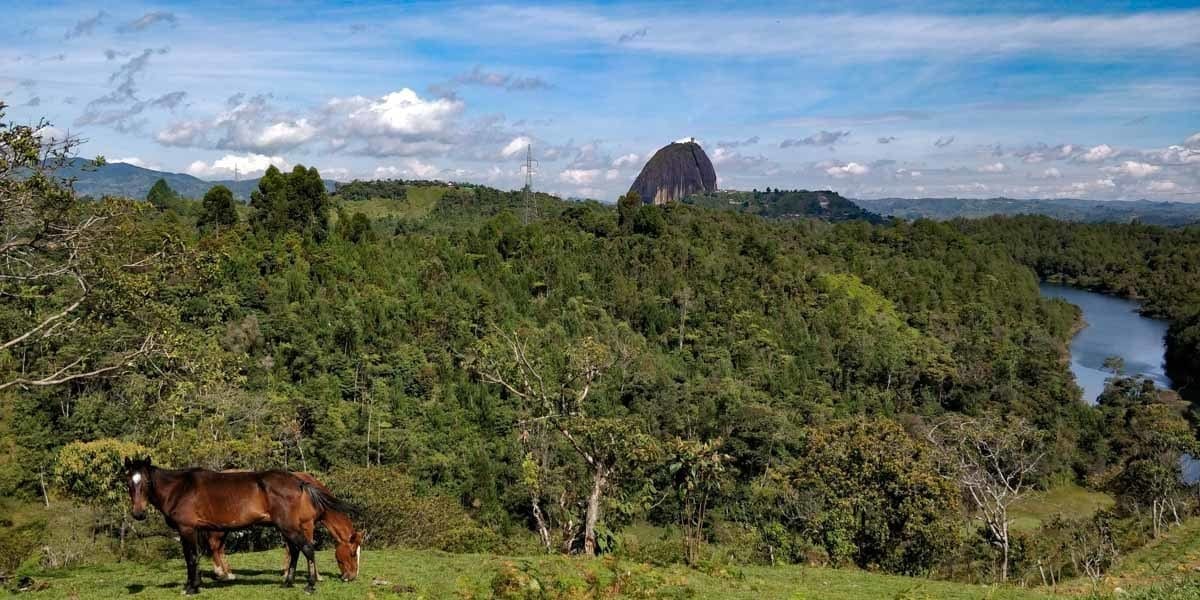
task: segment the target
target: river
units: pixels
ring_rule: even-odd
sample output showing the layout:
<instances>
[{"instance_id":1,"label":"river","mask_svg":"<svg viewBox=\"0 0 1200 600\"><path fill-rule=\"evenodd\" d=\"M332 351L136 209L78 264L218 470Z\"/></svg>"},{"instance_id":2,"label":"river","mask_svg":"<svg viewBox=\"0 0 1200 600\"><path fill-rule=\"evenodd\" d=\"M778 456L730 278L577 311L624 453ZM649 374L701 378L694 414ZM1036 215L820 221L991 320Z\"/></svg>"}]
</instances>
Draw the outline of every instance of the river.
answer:
<instances>
[{"instance_id":1,"label":"river","mask_svg":"<svg viewBox=\"0 0 1200 600\"><path fill-rule=\"evenodd\" d=\"M1142 375L1152 380L1160 387L1171 388L1171 382L1164 369L1166 322L1139 314L1137 302L1059 284L1041 283L1039 287L1043 296L1060 298L1081 308L1084 325L1070 343L1071 369L1086 401L1093 405L1103 391L1106 379L1113 375L1102 368L1106 357L1119 356L1124 360L1124 375Z\"/></svg>"}]
</instances>

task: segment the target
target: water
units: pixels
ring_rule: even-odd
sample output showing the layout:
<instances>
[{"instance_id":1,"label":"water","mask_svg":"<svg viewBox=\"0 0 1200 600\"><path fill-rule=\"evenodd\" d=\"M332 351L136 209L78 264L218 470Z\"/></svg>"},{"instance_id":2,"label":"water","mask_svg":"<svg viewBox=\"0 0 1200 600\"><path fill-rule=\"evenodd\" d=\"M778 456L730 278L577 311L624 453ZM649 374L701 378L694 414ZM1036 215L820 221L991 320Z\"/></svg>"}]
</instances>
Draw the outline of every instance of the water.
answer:
<instances>
[{"instance_id":1,"label":"water","mask_svg":"<svg viewBox=\"0 0 1200 600\"><path fill-rule=\"evenodd\" d=\"M1043 296L1060 298L1081 308L1085 326L1073 339L1070 345L1071 369L1086 401L1093 404L1104 390L1105 380L1113 375L1102 368L1106 357L1119 356L1124 360L1124 375L1144 375L1160 387L1171 388L1171 382L1164 369L1166 322L1139 315L1137 302L1058 284L1042 283L1038 286Z\"/></svg>"}]
</instances>

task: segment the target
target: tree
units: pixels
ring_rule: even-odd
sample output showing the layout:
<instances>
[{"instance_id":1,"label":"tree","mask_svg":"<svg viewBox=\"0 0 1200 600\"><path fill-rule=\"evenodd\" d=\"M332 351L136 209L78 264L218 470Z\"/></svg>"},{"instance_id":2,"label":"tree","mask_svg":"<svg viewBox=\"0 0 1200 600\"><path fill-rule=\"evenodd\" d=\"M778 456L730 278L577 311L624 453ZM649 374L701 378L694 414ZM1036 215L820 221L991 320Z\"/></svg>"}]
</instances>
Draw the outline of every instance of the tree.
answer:
<instances>
[{"instance_id":1,"label":"tree","mask_svg":"<svg viewBox=\"0 0 1200 600\"><path fill-rule=\"evenodd\" d=\"M573 308L587 314L581 316L582 330L574 338L561 331L526 328L510 332L498 327L478 343L468 364L484 382L499 385L518 401L514 426L525 452L526 480L534 483L530 490L531 511L544 546L551 547L545 513L541 506L541 477L547 473L553 450L540 441L538 434L548 430L557 434L586 466L590 479L583 521L582 546L584 554L593 555L597 552L596 528L601 516L603 498L626 465L638 462L636 457L647 443L627 422L597 416L589 396L601 377L616 365L630 362L634 337L623 324L615 324L603 311L586 307L581 301L573 300Z\"/></svg>"},{"instance_id":2,"label":"tree","mask_svg":"<svg viewBox=\"0 0 1200 600\"><path fill-rule=\"evenodd\" d=\"M668 443L666 460L675 498L678 503L678 521L684 531L685 555L688 564L696 565L700 557L699 552L704 539L704 530L712 503L730 481L728 466L731 457L721 452L723 441L719 439L703 442L677 438Z\"/></svg>"},{"instance_id":3,"label":"tree","mask_svg":"<svg viewBox=\"0 0 1200 600\"><path fill-rule=\"evenodd\" d=\"M805 429L802 449L796 458L770 469L754 483L756 497L767 516L823 547L834 564L850 561L863 568L878 566L889 571L910 574L926 573L956 546L958 498L953 485L938 475L932 450L893 421L882 419L854 418Z\"/></svg>"},{"instance_id":4,"label":"tree","mask_svg":"<svg viewBox=\"0 0 1200 600\"><path fill-rule=\"evenodd\" d=\"M329 226L329 199L324 183L316 169L298 165L288 174L283 174L273 165L268 168L259 182L258 189L251 193L250 206L255 209L251 221L256 230L262 231L273 237L292 231L319 242L327 237Z\"/></svg>"},{"instance_id":5,"label":"tree","mask_svg":"<svg viewBox=\"0 0 1200 600\"><path fill-rule=\"evenodd\" d=\"M108 199L92 203L78 200L69 181L61 181L54 172L72 161L79 140L71 138L54 139L49 124L43 121L32 127L3 122L4 105L0 102L0 295L6 298L0 326L0 387L42 387L115 374L154 350L153 328L135 296L145 296L138 287L151 280L176 249L171 239L150 228L134 226L138 208L125 201ZM104 164L102 156L93 164Z\"/></svg>"},{"instance_id":6,"label":"tree","mask_svg":"<svg viewBox=\"0 0 1200 600\"><path fill-rule=\"evenodd\" d=\"M928 439L938 450L943 476L957 482L976 510L976 518L986 526L993 542L1001 551L1000 581L1007 581L1011 546L1009 508L1033 489L1033 476L1044 455L1042 433L1020 418L1001 419L996 417L977 418L953 416L936 423L927 432Z\"/></svg>"},{"instance_id":7,"label":"tree","mask_svg":"<svg viewBox=\"0 0 1200 600\"><path fill-rule=\"evenodd\" d=\"M160 211L167 210L174 201L178 200L178 195L167 183L163 178L159 178L152 186L145 199L153 206Z\"/></svg>"},{"instance_id":8,"label":"tree","mask_svg":"<svg viewBox=\"0 0 1200 600\"><path fill-rule=\"evenodd\" d=\"M230 189L222 185L216 185L208 190L203 197L201 213L197 222L197 227L202 231L216 231L236 225L238 221L238 216L234 197Z\"/></svg>"},{"instance_id":9,"label":"tree","mask_svg":"<svg viewBox=\"0 0 1200 600\"><path fill-rule=\"evenodd\" d=\"M637 192L631 191L618 199L618 226L621 232L627 234L633 231L634 220L642 204L641 198Z\"/></svg>"}]
</instances>

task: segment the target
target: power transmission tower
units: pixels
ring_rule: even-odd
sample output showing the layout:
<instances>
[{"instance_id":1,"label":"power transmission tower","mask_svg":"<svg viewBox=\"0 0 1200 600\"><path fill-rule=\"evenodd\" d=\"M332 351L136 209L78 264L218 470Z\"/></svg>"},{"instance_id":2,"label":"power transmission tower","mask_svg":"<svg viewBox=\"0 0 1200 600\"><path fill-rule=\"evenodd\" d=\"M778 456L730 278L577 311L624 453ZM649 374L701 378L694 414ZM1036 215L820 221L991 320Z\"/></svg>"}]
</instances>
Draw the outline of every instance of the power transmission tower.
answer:
<instances>
[{"instance_id":1,"label":"power transmission tower","mask_svg":"<svg viewBox=\"0 0 1200 600\"><path fill-rule=\"evenodd\" d=\"M523 190L523 200L525 205L524 224L528 225L533 220L536 218L536 208L534 201L532 189L533 181L533 177L538 161L534 160L532 156L532 148L531 144L527 146L527 155L523 168L525 175L525 182Z\"/></svg>"}]
</instances>

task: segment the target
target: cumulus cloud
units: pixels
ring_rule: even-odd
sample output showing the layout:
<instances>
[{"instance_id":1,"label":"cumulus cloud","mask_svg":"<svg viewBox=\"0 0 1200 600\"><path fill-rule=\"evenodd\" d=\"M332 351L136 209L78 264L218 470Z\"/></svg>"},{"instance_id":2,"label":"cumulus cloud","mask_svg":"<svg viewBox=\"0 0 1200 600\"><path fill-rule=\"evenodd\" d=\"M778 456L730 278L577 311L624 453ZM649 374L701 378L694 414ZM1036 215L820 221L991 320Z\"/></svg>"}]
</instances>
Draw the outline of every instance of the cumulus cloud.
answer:
<instances>
[{"instance_id":1,"label":"cumulus cloud","mask_svg":"<svg viewBox=\"0 0 1200 600\"><path fill-rule=\"evenodd\" d=\"M1118 175L1122 175L1134 178L1143 178L1156 173L1160 171L1162 167L1142 162L1134 161L1124 161L1116 166L1102 168L1102 172Z\"/></svg>"},{"instance_id":2,"label":"cumulus cloud","mask_svg":"<svg viewBox=\"0 0 1200 600\"><path fill-rule=\"evenodd\" d=\"M1002 162L998 162L981 166L977 170L982 173L1003 173L1007 170L1007 166Z\"/></svg>"},{"instance_id":3,"label":"cumulus cloud","mask_svg":"<svg viewBox=\"0 0 1200 600\"><path fill-rule=\"evenodd\" d=\"M945 137L940 137L934 141L934 146L940 148L948 147L949 145L953 144L955 140L955 136L949 136Z\"/></svg>"},{"instance_id":4,"label":"cumulus cloud","mask_svg":"<svg viewBox=\"0 0 1200 600\"><path fill-rule=\"evenodd\" d=\"M894 136L882 136L877 138L877 143L882 144L888 144L898 139Z\"/></svg>"},{"instance_id":5,"label":"cumulus cloud","mask_svg":"<svg viewBox=\"0 0 1200 600\"><path fill-rule=\"evenodd\" d=\"M71 39L85 36L92 35L96 27L109 15L102 10L91 17L86 18L77 22L72 28L65 33L64 39Z\"/></svg>"},{"instance_id":6,"label":"cumulus cloud","mask_svg":"<svg viewBox=\"0 0 1200 600\"><path fill-rule=\"evenodd\" d=\"M220 179L232 177L236 171L241 176L254 176L260 174L273 165L282 170L291 169L291 164L281 156L270 156L253 153L248 153L243 155L227 154L211 162L200 160L192 162L186 169L189 174L197 177L211 179Z\"/></svg>"},{"instance_id":7,"label":"cumulus cloud","mask_svg":"<svg viewBox=\"0 0 1200 600\"><path fill-rule=\"evenodd\" d=\"M825 169L826 174L839 179L854 176L859 176L867 174L870 170L868 166L860 164L856 162L851 162L844 164L835 164Z\"/></svg>"},{"instance_id":8,"label":"cumulus cloud","mask_svg":"<svg viewBox=\"0 0 1200 600\"><path fill-rule=\"evenodd\" d=\"M1042 177L1046 179L1057 179L1062 177L1062 173L1059 169L1054 167L1046 168L1042 173Z\"/></svg>"},{"instance_id":9,"label":"cumulus cloud","mask_svg":"<svg viewBox=\"0 0 1200 600\"><path fill-rule=\"evenodd\" d=\"M779 148L786 148L796 146L832 146L846 137L850 135L851 131L828 131L822 130L817 133L801 139L785 139L780 144Z\"/></svg>"},{"instance_id":10,"label":"cumulus cloud","mask_svg":"<svg viewBox=\"0 0 1200 600\"><path fill-rule=\"evenodd\" d=\"M531 145L532 141L528 136L517 136L505 145L500 152L501 156L505 158L510 158L524 152Z\"/></svg>"},{"instance_id":11,"label":"cumulus cloud","mask_svg":"<svg viewBox=\"0 0 1200 600\"><path fill-rule=\"evenodd\" d=\"M1148 189L1153 192L1173 192L1179 189L1179 187L1174 181L1168 180L1151 181L1147 186Z\"/></svg>"},{"instance_id":12,"label":"cumulus cloud","mask_svg":"<svg viewBox=\"0 0 1200 600\"><path fill-rule=\"evenodd\" d=\"M1200 132L1198 132L1185 139L1184 146L1192 148L1200 148Z\"/></svg>"},{"instance_id":13,"label":"cumulus cloud","mask_svg":"<svg viewBox=\"0 0 1200 600\"><path fill-rule=\"evenodd\" d=\"M118 31L125 33L139 32L160 23L175 26L177 22L177 16L171 12L161 11L153 11L145 13L142 17L119 26Z\"/></svg>"},{"instance_id":14,"label":"cumulus cloud","mask_svg":"<svg viewBox=\"0 0 1200 600\"><path fill-rule=\"evenodd\" d=\"M1085 162L1101 162L1113 156L1117 152L1107 144L1101 144L1092 147L1085 152L1079 155L1079 159Z\"/></svg>"}]
</instances>

